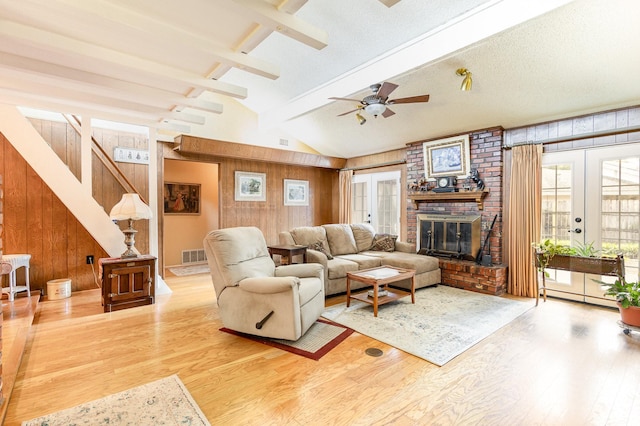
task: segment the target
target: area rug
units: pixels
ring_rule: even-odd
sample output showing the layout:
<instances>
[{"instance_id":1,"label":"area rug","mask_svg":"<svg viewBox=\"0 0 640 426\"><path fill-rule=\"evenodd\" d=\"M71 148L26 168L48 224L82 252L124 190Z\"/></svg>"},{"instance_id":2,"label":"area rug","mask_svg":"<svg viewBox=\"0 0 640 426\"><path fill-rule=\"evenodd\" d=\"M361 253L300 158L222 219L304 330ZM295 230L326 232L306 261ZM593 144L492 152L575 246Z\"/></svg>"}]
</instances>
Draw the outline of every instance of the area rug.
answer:
<instances>
[{"instance_id":1,"label":"area rug","mask_svg":"<svg viewBox=\"0 0 640 426\"><path fill-rule=\"evenodd\" d=\"M335 322L349 327L362 334L419 357L439 366L443 365L513 320L534 306L534 301L522 301L487 295L441 285L433 288L426 288L416 291L416 303L412 305L410 296L378 307L378 318L373 316L373 306L356 300L347 308L345 303L329 307L323 312L323 317Z\"/></svg>"},{"instance_id":2,"label":"area rug","mask_svg":"<svg viewBox=\"0 0 640 426\"><path fill-rule=\"evenodd\" d=\"M168 268L170 272L177 276L183 276L194 275L199 274L210 273L210 269L208 264L198 264L194 265L187 265L170 267Z\"/></svg>"},{"instance_id":3,"label":"area rug","mask_svg":"<svg viewBox=\"0 0 640 426\"><path fill-rule=\"evenodd\" d=\"M321 319L318 319L301 338L295 341L280 339L271 339L242 333L232 330L223 327L219 330L239 336L267 345L271 346L299 355L315 360L318 360L326 354L353 333L353 330L347 327Z\"/></svg>"},{"instance_id":4,"label":"area rug","mask_svg":"<svg viewBox=\"0 0 640 426\"><path fill-rule=\"evenodd\" d=\"M163 379L152 382L118 393L71 408L27 421L22 422L22 426L92 425L211 425L176 374Z\"/></svg>"}]
</instances>

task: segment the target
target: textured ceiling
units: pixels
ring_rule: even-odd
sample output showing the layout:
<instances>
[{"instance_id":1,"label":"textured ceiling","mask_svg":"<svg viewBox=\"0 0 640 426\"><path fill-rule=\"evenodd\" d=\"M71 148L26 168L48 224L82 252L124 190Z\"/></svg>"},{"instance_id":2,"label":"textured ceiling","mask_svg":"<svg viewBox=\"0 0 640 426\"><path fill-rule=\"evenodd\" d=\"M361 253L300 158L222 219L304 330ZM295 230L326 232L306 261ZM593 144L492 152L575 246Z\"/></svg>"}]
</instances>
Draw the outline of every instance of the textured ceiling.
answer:
<instances>
[{"instance_id":1,"label":"textured ceiling","mask_svg":"<svg viewBox=\"0 0 640 426\"><path fill-rule=\"evenodd\" d=\"M180 133L225 140L224 128L253 126L237 119L241 116L255 121L251 139L237 135L226 140L277 146L278 138L294 139L323 154L350 157L393 149L414 141L441 137L499 125L507 128L608 109L640 104L640 81L631 73L640 66L639 2L635 0L544 0L533 2L518 0L402 0L389 7L379 0L47 0L0 0L0 102L155 127L168 141ZM429 103L394 105L395 115L387 118L369 116L361 127L353 114L337 116L356 107L355 102L329 101L328 97L361 98L371 93L368 85L386 80L400 85L390 98L430 94ZM461 66L473 71L473 91L460 92L461 79L454 71Z\"/></svg>"}]
</instances>

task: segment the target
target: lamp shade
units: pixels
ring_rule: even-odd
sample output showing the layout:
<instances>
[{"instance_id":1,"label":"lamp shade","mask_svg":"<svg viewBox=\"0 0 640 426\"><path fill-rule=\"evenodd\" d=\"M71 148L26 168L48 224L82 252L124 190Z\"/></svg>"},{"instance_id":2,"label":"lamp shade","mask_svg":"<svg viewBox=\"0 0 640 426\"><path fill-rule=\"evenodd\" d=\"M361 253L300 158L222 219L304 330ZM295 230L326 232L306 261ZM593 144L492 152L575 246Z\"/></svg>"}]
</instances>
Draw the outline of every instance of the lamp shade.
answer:
<instances>
[{"instance_id":1,"label":"lamp shade","mask_svg":"<svg viewBox=\"0 0 640 426\"><path fill-rule=\"evenodd\" d=\"M112 209L110 213L110 218L113 220L126 220L133 219L131 220L150 219L152 216L152 212L149 206L142 202L138 194L131 193L123 194L122 198Z\"/></svg>"}]
</instances>

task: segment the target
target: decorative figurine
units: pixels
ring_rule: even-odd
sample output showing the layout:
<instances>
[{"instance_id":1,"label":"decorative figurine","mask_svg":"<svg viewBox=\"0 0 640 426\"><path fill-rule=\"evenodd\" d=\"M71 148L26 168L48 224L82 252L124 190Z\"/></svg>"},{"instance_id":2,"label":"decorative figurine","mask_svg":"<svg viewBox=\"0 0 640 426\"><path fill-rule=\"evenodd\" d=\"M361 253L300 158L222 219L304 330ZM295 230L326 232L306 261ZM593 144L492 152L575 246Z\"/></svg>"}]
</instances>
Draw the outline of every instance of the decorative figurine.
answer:
<instances>
[{"instance_id":1,"label":"decorative figurine","mask_svg":"<svg viewBox=\"0 0 640 426\"><path fill-rule=\"evenodd\" d=\"M480 191L484 190L485 186L485 185L482 179L480 178L479 173L477 169L471 169L470 177L477 185L477 190Z\"/></svg>"}]
</instances>

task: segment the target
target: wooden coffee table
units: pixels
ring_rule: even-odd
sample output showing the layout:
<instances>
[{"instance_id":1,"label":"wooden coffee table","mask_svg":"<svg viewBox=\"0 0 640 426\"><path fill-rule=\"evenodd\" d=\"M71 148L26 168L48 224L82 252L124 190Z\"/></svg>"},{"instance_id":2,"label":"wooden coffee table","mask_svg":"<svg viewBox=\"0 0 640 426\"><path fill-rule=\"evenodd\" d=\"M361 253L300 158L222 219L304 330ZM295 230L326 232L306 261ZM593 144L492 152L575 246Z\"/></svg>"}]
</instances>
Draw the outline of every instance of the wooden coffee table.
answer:
<instances>
[{"instance_id":1,"label":"wooden coffee table","mask_svg":"<svg viewBox=\"0 0 640 426\"><path fill-rule=\"evenodd\" d=\"M347 299L346 306L349 307L351 299L356 299L366 303L372 304L374 309L374 317L377 317L378 311L378 306L385 304L403 297L411 295L412 304L415 304L415 270L398 268L390 266L379 267L347 273ZM368 290L362 293L351 295L351 281L358 281L373 286L373 296L368 296ZM396 289L389 289L388 284L411 278L411 290L407 291ZM382 285L387 294L383 296L378 295L379 289Z\"/></svg>"}]
</instances>

